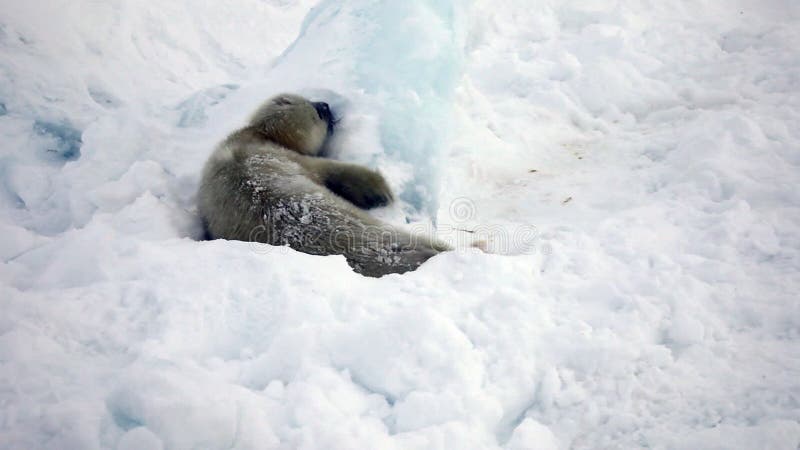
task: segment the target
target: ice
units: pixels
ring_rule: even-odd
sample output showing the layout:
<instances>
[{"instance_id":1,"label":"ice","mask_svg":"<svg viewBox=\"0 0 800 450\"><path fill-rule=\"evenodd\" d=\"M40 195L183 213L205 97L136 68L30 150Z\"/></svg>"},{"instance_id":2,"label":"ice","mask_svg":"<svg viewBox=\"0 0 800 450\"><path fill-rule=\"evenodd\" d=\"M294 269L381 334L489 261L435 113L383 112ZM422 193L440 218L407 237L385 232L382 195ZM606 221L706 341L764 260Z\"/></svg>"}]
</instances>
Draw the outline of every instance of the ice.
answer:
<instances>
[{"instance_id":1,"label":"ice","mask_svg":"<svg viewBox=\"0 0 800 450\"><path fill-rule=\"evenodd\" d=\"M41 151L50 159L66 161L78 159L80 157L81 137L81 131L78 130L66 123L57 123L40 121L36 120L33 125L33 129L36 135L42 138Z\"/></svg>"},{"instance_id":2,"label":"ice","mask_svg":"<svg viewBox=\"0 0 800 450\"><path fill-rule=\"evenodd\" d=\"M800 275L800 96L800 9L791 0L678 2L489 1L241 0L214 3L32 0L5 3L0 16L0 309L0 448L237 448L768 448L796 450L800 441ZM342 256L319 257L257 243L202 240L194 200L200 169L216 142L241 124L261 101L283 90L330 102L341 121L327 156L379 168L402 197L402 203L374 213L395 223L436 221L441 239L482 241L488 253L469 247L437 256L410 273L373 279L354 274Z\"/></svg>"},{"instance_id":3,"label":"ice","mask_svg":"<svg viewBox=\"0 0 800 450\"><path fill-rule=\"evenodd\" d=\"M334 92L319 94L334 106L334 113L343 119L340 130L348 145L341 149L334 143L334 156L376 166L388 172L396 186L408 220L434 219L437 209L443 150L449 141L452 127L452 105L463 62L462 46L466 35L465 18L469 0L418 0L406 2L325 0L316 5L305 19L297 40L281 55L270 75L274 85L289 89L312 90L324 86Z\"/></svg>"},{"instance_id":4,"label":"ice","mask_svg":"<svg viewBox=\"0 0 800 450\"><path fill-rule=\"evenodd\" d=\"M238 88L237 84L224 84L222 85L213 87L202 91L193 95L188 99L180 103L177 107L181 112L177 127L195 127L204 125L207 121L206 109L215 105L226 98L229 92Z\"/></svg>"}]
</instances>

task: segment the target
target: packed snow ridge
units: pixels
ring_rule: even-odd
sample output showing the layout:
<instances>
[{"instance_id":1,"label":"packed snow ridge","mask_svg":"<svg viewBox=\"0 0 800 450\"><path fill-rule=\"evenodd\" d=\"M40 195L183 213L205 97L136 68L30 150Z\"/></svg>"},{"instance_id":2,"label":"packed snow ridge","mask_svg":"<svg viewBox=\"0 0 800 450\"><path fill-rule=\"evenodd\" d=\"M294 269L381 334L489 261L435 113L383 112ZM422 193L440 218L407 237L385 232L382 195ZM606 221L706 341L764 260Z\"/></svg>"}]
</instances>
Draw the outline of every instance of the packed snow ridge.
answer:
<instances>
[{"instance_id":1,"label":"packed snow ridge","mask_svg":"<svg viewBox=\"0 0 800 450\"><path fill-rule=\"evenodd\" d=\"M797 449L800 439L800 55L800 6L790 0L711 0L702 2L463 0L238 0L225 2L4 1L0 15L0 309L0 449L524 448ZM283 90L330 102L342 122L329 156L381 169L401 200L376 214L398 225L429 227L461 248L429 260L415 272L372 279L353 274L342 256L317 257L280 247L233 241L201 241L194 200L200 169L216 142L241 124L260 102ZM460 244L485 240L489 254Z\"/></svg>"}]
</instances>

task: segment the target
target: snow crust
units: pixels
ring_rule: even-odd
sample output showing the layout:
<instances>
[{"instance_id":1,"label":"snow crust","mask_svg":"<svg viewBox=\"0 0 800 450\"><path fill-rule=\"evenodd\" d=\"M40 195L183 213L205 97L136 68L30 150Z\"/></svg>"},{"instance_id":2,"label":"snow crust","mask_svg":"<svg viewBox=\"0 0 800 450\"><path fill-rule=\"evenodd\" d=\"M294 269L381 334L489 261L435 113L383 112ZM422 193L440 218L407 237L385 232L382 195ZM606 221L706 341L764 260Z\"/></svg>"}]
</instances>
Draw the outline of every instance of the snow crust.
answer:
<instances>
[{"instance_id":1,"label":"snow crust","mask_svg":"<svg viewBox=\"0 0 800 450\"><path fill-rule=\"evenodd\" d=\"M676 2L494 1L239 0L227 2L31 1L0 6L0 304L0 448L163 449L204 448L583 448L797 449L800 439L800 112L800 9L792 0ZM270 95L288 90L327 100L343 118L330 156L381 168L404 201L377 214L395 222L435 220L442 239L483 241L489 253L467 248L437 256L412 273L369 279L353 273L341 256L320 257L247 242L201 241L193 200L201 167L213 146Z\"/></svg>"}]
</instances>

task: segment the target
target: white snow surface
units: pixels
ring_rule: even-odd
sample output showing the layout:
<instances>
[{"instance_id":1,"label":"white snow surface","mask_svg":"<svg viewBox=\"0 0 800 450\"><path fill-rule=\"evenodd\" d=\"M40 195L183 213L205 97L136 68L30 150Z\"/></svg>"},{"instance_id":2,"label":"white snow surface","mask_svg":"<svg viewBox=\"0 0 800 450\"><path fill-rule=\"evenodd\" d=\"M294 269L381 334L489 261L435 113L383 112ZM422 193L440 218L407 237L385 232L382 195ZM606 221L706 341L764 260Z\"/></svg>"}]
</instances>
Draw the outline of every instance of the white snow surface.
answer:
<instances>
[{"instance_id":1,"label":"white snow surface","mask_svg":"<svg viewBox=\"0 0 800 450\"><path fill-rule=\"evenodd\" d=\"M0 332L0 449L179 449L530 448L797 449L800 442L800 5L792 0L559 1L485 0L323 0L287 0L175 1L5 0L0 2ZM200 168L216 142L243 122L261 100L287 89L330 101L343 119L331 155L381 168L405 201L375 213L395 222L435 215L439 235L461 249L432 258L415 272L372 279L353 274L342 256L318 257L264 244L201 240L194 202ZM482 240L490 253L466 247L469 240Z\"/></svg>"}]
</instances>

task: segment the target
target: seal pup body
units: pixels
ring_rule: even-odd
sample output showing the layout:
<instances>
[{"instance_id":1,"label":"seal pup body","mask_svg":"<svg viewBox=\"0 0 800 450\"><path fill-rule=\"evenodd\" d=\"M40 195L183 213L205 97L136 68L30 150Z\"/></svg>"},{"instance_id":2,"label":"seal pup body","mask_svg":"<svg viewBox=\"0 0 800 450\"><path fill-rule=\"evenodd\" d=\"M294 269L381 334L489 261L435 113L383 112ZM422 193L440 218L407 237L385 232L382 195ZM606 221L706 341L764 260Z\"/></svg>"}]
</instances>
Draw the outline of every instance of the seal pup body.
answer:
<instances>
[{"instance_id":1,"label":"seal pup body","mask_svg":"<svg viewBox=\"0 0 800 450\"><path fill-rule=\"evenodd\" d=\"M204 167L198 195L198 207L209 237L236 240L261 242L273 245L288 245L295 250L316 255L342 254L355 271L364 275L376 277L391 273L401 273L415 269L426 260L450 247L433 239L412 234L370 216L363 210L391 203L393 196L387 183L379 173L361 166L317 157L327 138L332 132L334 121L327 104L311 102L297 95L283 94L269 100L258 109L247 126L229 135L215 150Z\"/></svg>"}]
</instances>

